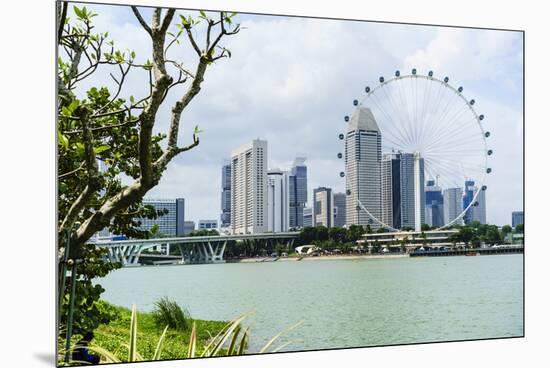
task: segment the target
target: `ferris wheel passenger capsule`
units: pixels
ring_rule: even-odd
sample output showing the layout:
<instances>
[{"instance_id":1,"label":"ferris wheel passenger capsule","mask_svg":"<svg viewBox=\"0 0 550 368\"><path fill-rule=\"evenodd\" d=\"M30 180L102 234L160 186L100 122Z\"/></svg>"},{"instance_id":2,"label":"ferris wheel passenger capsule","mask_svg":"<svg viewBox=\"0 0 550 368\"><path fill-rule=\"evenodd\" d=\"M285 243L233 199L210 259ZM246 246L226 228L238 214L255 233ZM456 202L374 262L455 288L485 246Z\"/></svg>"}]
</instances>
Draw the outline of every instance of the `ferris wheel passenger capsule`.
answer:
<instances>
[{"instance_id":1,"label":"ferris wheel passenger capsule","mask_svg":"<svg viewBox=\"0 0 550 368\"><path fill-rule=\"evenodd\" d=\"M463 90L463 88L461 85L458 89L458 91L460 94Z\"/></svg>"},{"instance_id":2,"label":"ferris wheel passenger capsule","mask_svg":"<svg viewBox=\"0 0 550 368\"><path fill-rule=\"evenodd\" d=\"M487 152L488 155L492 155L493 151L494 150L489 149Z\"/></svg>"},{"instance_id":3,"label":"ferris wheel passenger capsule","mask_svg":"<svg viewBox=\"0 0 550 368\"><path fill-rule=\"evenodd\" d=\"M395 76L398 77L400 76L400 71L398 70L395 71Z\"/></svg>"},{"instance_id":4,"label":"ferris wheel passenger capsule","mask_svg":"<svg viewBox=\"0 0 550 368\"><path fill-rule=\"evenodd\" d=\"M358 105L358 100L355 99L353 102L353 105L356 106Z\"/></svg>"},{"instance_id":5,"label":"ferris wheel passenger capsule","mask_svg":"<svg viewBox=\"0 0 550 368\"><path fill-rule=\"evenodd\" d=\"M488 173L488 174L492 172L492 169L491 168L487 168L486 172Z\"/></svg>"},{"instance_id":6,"label":"ferris wheel passenger capsule","mask_svg":"<svg viewBox=\"0 0 550 368\"><path fill-rule=\"evenodd\" d=\"M485 137L489 137L490 136L490 132L488 131L486 132L485 133Z\"/></svg>"},{"instance_id":7,"label":"ferris wheel passenger capsule","mask_svg":"<svg viewBox=\"0 0 550 368\"><path fill-rule=\"evenodd\" d=\"M469 105L474 105L475 104L475 100L473 99L472 100L471 99L469 103L471 104Z\"/></svg>"},{"instance_id":8,"label":"ferris wheel passenger capsule","mask_svg":"<svg viewBox=\"0 0 550 368\"><path fill-rule=\"evenodd\" d=\"M417 72L416 68L413 68L412 70L412 74L415 75L417 74Z\"/></svg>"},{"instance_id":9,"label":"ferris wheel passenger capsule","mask_svg":"<svg viewBox=\"0 0 550 368\"><path fill-rule=\"evenodd\" d=\"M370 92L370 88L368 85L365 89L365 92L368 93Z\"/></svg>"},{"instance_id":10,"label":"ferris wheel passenger capsule","mask_svg":"<svg viewBox=\"0 0 550 368\"><path fill-rule=\"evenodd\" d=\"M349 122L349 116L345 116L344 118L345 122Z\"/></svg>"},{"instance_id":11,"label":"ferris wheel passenger capsule","mask_svg":"<svg viewBox=\"0 0 550 368\"><path fill-rule=\"evenodd\" d=\"M479 116L479 119L480 121L484 119L484 115L483 114Z\"/></svg>"},{"instance_id":12,"label":"ferris wheel passenger capsule","mask_svg":"<svg viewBox=\"0 0 550 368\"><path fill-rule=\"evenodd\" d=\"M338 153L337 156L340 160L343 156L342 153Z\"/></svg>"},{"instance_id":13,"label":"ferris wheel passenger capsule","mask_svg":"<svg viewBox=\"0 0 550 368\"><path fill-rule=\"evenodd\" d=\"M340 133L338 137L339 137L340 140L343 140L344 138L344 134Z\"/></svg>"},{"instance_id":14,"label":"ferris wheel passenger capsule","mask_svg":"<svg viewBox=\"0 0 550 368\"><path fill-rule=\"evenodd\" d=\"M340 174L340 178L341 176L342 178L346 175L345 174L344 172L340 172L339 176Z\"/></svg>"},{"instance_id":15,"label":"ferris wheel passenger capsule","mask_svg":"<svg viewBox=\"0 0 550 368\"><path fill-rule=\"evenodd\" d=\"M483 185L481 189L484 191L488 188L487 187L486 185Z\"/></svg>"},{"instance_id":16,"label":"ferris wheel passenger capsule","mask_svg":"<svg viewBox=\"0 0 550 368\"><path fill-rule=\"evenodd\" d=\"M480 204L479 203L477 200L473 205L476 207Z\"/></svg>"},{"instance_id":17,"label":"ferris wheel passenger capsule","mask_svg":"<svg viewBox=\"0 0 550 368\"><path fill-rule=\"evenodd\" d=\"M444 80L445 83L448 83L449 82L449 78L447 77L445 77Z\"/></svg>"},{"instance_id":18,"label":"ferris wheel passenger capsule","mask_svg":"<svg viewBox=\"0 0 550 368\"><path fill-rule=\"evenodd\" d=\"M383 83L384 82L384 78L382 75L379 79L380 83Z\"/></svg>"},{"instance_id":19,"label":"ferris wheel passenger capsule","mask_svg":"<svg viewBox=\"0 0 550 368\"><path fill-rule=\"evenodd\" d=\"M351 195L351 190L347 189L346 191L346 195Z\"/></svg>"},{"instance_id":20,"label":"ferris wheel passenger capsule","mask_svg":"<svg viewBox=\"0 0 550 368\"><path fill-rule=\"evenodd\" d=\"M430 70L428 73L429 78L430 77L433 77L433 71Z\"/></svg>"}]
</instances>

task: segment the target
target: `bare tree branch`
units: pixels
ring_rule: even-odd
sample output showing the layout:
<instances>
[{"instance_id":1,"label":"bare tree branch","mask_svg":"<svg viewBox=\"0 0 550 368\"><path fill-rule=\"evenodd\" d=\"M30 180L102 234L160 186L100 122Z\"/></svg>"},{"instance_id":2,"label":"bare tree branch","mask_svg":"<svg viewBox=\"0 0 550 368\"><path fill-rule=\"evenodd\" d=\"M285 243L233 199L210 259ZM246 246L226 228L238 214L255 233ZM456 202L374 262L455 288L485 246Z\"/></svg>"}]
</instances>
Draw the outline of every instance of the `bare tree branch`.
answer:
<instances>
[{"instance_id":1,"label":"bare tree branch","mask_svg":"<svg viewBox=\"0 0 550 368\"><path fill-rule=\"evenodd\" d=\"M79 107L75 113L79 116L82 125L84 149L86 168L88 175L88 180L84 189L73 203L61 224L59 230L59 234L62 234L72 227L79 214L86 205L91 197L99 188L99 171L93 148L93 136L89 124L89 117L90 111L84 107Z\"/></svg>"},{"instance_id":2,"label":"bare tree branch","mask_svg":"<svg viewBox=\"0 0 550 368\"><path fill-rule=\"evenodd\" d=\"M67 12L68 3L66 1L59 5L62 7L61 13L58 19L58 31L57 36L58 44L60 43L62 38L63 30L65 23Z\"/></svg>"},{"instance_id":3,"label":"bare tree branch","mask_svg":"<svg viewBox=\"0 0 550 368\"><path fill-rule=\"evenodd\" d=\"M152 31L148 24L144 20L136 6L131 6L131 8L134 14L141 25L150 36L152 36Z\"/></svg>"},{"instance_id":4,"label":"bare tree branch","mask_svg":"<svg viewBox=\"0 0 550 368\"><path fill-rule=\"evenodd\" d=\"M63 173L65 174L60 174L58 177L58 179L61 179L69 176L83 169L86 163L86 161L83 161L79 166L79 167L69 172Z\"/></svg>"}]
</instances>

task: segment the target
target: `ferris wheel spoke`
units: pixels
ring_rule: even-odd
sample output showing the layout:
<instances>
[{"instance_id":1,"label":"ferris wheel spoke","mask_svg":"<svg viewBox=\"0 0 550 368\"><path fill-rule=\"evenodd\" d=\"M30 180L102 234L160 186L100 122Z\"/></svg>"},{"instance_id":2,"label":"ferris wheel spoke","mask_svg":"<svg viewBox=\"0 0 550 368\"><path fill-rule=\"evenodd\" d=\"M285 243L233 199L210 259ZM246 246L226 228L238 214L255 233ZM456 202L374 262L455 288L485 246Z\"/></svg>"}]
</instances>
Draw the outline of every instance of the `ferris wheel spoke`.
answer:
<instances>
[{"instance_id":1,"label":"ferris wheel spoke","mask_svg":"<svg viewBox=\"0 0 550 368\"><path fill-rule=\"evenodd\" d=\"M426 124L426 130L432 129L433 125L438 121L439 111L440 106L443 99L443 96L444 88L442 84L439 84L439 87L435 97L435 101L437 101L433 104L434 108L431 111L431 113L429 119Z\"/></svg>"},{"instance_id":2,"label":"ferris wheel spoke","mask_svg":"<svg viewBox=\"0 0 550 368\"><path fill-rule=\"evenodd\" d=\"M478 174L483 175L484 165L479 165L467 163L460 161L452 160L438 159L436 162L430 161L432 165L437 166L441 166L446 167L451 170L457 169L458 167L462 169L467 168L472 170L471 174Z\"/></svg>"},{"instance_id":3,"label":"ferris wheel spoke","mask_svg":"<svg viewBox=\"0 0 550 368\"><path fill-rule=\"evenodd\" d=\"M374 102L378 109L386 118L389 121L395 126L395 123L393 119L390 115L382 106L380 102L373 98L372 101ZM403 145L407 145L407 139L401 135L401 130L397 129L395 130L399 133L399 137L395 134L391 134L392 140L393 142L400 143L403 147ZM385 130L383 135L382 133L382 138L384 141L385 135L388 140L387 135L390 135L390 130Z\"/></svg>"},{"instance_id":4,"label":"ferris wheel spoke","mask_svg":"<svg viewBox=\"0 0 550 368\"><path fill-rule=\"evenodd\" d=\"M464 129L464 125L459 123L462 123L462 116L469 111L470 111L468 107L462 106L461 110L453 119L446 122L446 124L442 124L435 129L431 134L430 139L434 138L438 138L443 135L449 135L447 134L453 135L458 131ZM467 124L477 121L477 117L470 117L463 123ZM445 128L449 125L450 129Z\"/></svg>"},{"instance_id":5,"label":"ferris wheel spoke","mask_svg":"<svg viewBox=\"0 0 550 368\"><path fill-rule=\"evenodd\" d=\"M405 117L406 126L404 126L404 131L405 131L407 135L411 137L411 145L414 145L414 139L412 135L412 125L411 121L406 93L404 91L404 87L399 83L398 85L399 93L402 104L405 108L405 112L406 118Z\"/></svg>"},{"instance_id":6,"label":"ferris wheel spoke","mask_svg":"<svg viewBox=\"0 0 550 368\"><path fill-rule=\"evenodd\" d=\"M450 134L443 137L439 137L437 140L433 140L431 143L426 146L425 151L429 151L436 147L441 147L439 146L447 147L451 147L457 144L463 143L464 145L469 144L473 142L479 142L480 138L480 134L473 134L465 135L467 134L459 135L460 131L456 131L454 135Z\"/></svg>"},{"instance_id":7,"label":"ferris wheel spoke","mask_svg":"<svg viewBox=\"0 0 550 368\"><path fill-rule=\"evenodd\" d=\"M450 111L453 107L452 102L453 104L453 98L448 96L448 93L445 97L445 102L446 100L445 106L438 116L432 120L432 124L429 129L426 129L424 133L424 142L429 142L431 138L436 132L443 128L446 121L446 117Z\"/></svg>"},{"instance_id":8,"label":"ferris wheel spoke","mask_svg":"<svg viewBox=\"0 0 550 368\"><path fill-rule=\"evenodd\" d=\"M396 122L394 123L392 127L396 129L390 129L384 130L384 131L382 135L384 138L384 135L389 134L390 131L394 130L399 133L399 135L400 139L408 145L410 145L411 144L410 137L404 134L404 130L403 129L399 129L398 123L393 120L395 119L391 118L392 122ZM381 89L386 96L387 100L391 104L390 108L394 111L399 111L399 109L394 104L390 94L387 93L385 86L381 88ZM399 120L401 120L401 117L399 114ZM386 113L387 116L391 115ZM402 124L403 126L402 121L401 121L401 126Z\"/></svg>"}]
</instances>

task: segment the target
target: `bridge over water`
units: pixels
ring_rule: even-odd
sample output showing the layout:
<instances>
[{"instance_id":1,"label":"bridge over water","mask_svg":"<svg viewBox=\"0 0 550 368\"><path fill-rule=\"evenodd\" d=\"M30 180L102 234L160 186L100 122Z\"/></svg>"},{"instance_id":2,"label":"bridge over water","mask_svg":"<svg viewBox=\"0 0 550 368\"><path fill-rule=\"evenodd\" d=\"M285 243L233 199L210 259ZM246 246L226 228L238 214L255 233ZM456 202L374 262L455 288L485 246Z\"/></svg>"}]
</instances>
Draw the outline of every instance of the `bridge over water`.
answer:
<instances>
[{"instance_id":1,"label":"bridge over water","mask_svg":"<svg viewBox=\"0 0 550 368\"><path fill-rule=\"evenodd\" d=\"M186 264L209 263L224 263L223 255L228 241L262 242L266 245L276 243L284 243L289 248L293 246L295 239L299 236L299 232L281 232L279 233L266 233L234 235L221 235L186 237L163 238L151 239L122 240L112 241L97 241L94 246L108 249L108 259L113 262L119 262L124 266L139 265L139 259L143 251L153 248L165 248L168 255L171 248L175 247L179 248L181 256L181 262Z\"/></svg>"}]
</instances>

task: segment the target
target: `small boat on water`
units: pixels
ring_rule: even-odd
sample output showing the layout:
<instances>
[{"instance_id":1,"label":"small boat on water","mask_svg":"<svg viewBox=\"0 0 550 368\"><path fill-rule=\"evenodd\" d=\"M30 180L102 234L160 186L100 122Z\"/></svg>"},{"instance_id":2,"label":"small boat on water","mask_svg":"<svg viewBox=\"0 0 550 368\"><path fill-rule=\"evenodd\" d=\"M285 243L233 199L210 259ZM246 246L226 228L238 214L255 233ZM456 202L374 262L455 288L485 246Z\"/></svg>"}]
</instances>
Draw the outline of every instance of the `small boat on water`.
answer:
<instances>
[{"instance_id":1,"label":"small boat on water","mask_svg":"<svg viewBox=\"0 0 550 368\"><path fill-rule=\"evenodd\" d=\"M469 252L464 255L466 256L478 256L481 254L478 252Z\"/></svg>"}]
</instances>

